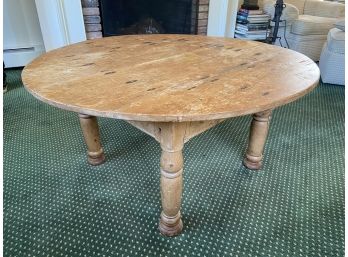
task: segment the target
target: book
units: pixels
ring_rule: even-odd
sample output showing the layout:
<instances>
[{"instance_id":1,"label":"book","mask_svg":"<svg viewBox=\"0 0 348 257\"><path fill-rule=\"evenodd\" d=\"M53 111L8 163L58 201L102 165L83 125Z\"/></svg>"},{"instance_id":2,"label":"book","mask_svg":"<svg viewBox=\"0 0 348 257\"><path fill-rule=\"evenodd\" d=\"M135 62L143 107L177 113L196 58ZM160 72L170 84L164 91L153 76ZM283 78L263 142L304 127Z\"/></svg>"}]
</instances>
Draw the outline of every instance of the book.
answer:
<instances>
[{"instance_id":1,"label":"book","mask_svg":"<svg viewBox=\"0 0 348 257\"><path fill-rule=\"evenodd\" d=\"M248 11L249 15L257 14L261 14L265 13L261 10L248 10L249 12Z\"/></svg>"},{"instance_id":2,"label":"book","mask_svg":"<svg viewBox=\"0 0 348 257\"><path fill-rule=\"evenodd\" d=\"M237 20L237 24L242 24L245 25L250 23L246 20Z\"/></svg>"},{"instance_id":3,"label":"book","mask_svg":"<svg viewBox=\"0 0 348 257\"><path fill-rule=\"evenodd\" d=\"M237 15L237 20L243 21L247 21L248 20L247 16Z\"/></svg>"},{"instance_id":4,"label":"book","mask_svg":"<svg viewBox=\"0 0 348 257\"><path fill-rule=\"evenodd\" d=\"M266 35L247 35L239 34L235 34L235 38L237 38L247 40L264 40L266 39Z\"/></svg>"},{"instance_id":5,"label":"book","mask_svg":"<svg viewBox=\"0 0 348 257\"><path fill-rule=\"evenodd\" d=\"M265 36L268 31L266 30L252 31L248 31L236 30L235 33L245 35L254 35L254 36L256 35Z\"/></svg>"},{"instance_id":6,"label":"book","mask_svg":"<svg viewBox=\"0 0 348 257\"><path fill-rule=\"evenodd\" d=\"M258 23L265 22L265 23L269 21L270 17L268 14L263 14L263 12L260 14L250 14L249 11L250 10L240 9L237 14L237 22L246 23L246 22L253 23Z\"/></svg>"},{"instance_id":7,"label":"book","mask_svg":"<svg viewBox=\"0 0 348 257\"><path fill-rule=\"evenodd\" d=\"M237 17L237 21L235 29L235 38L254 40L265 40L269 31L269 24L270 16L266 14L261 10L247 10L242 8L238 10Z\"/></svg>"},{"instance_id":8,"label":"book","mask_svg":"<svg viewBox=\"0 0 348 257\"><path fill-rule=\"evenodd\" d=\"M257 23L268 23L269 19L268 18L266 19L251 19L247 21L250 23L254 23L252 24Z\"/></svg>"},{"instance_id":9,"label":"book","mask_svg":"<svg viewBox=\"0 0 348 257\"><path fill-rule=\"evenodd\" d=\"M259 15L249 15L246 17L251 18L269 18L271 17L267 14L261 14Z\"/></svg>"},{"instance_id":10,"label":"book","mask_svg":"<svg viewBox=\"0 0 348 257\"><path fill-rule=\"evenodd\" d=\"M243 24L237 23L236 25L236 29L241 30L251 31L258 30L266 30L268 27L268 25L263 23L259 24L258 23L252 24L248 23L250 24Z\"/></svg>"},{"instance_id":11,"label":"book","mask_svg":"<svg viewBox=\"0 0 348 257\"><path fill-rule=\"evenodd\" d=\"M265 34L269 31L265 30L259 30L255 31L247 31L246 34L249 35L267 35Z\"/></svg>"},{"instance_id":12,"label":"book","mask_svg":"<svg viewBox=\"0 0 348 257\"><path fill-rule=\"evenodd\" d=\"M239 9L239 12L248 14L248 15L263 14L265 13L261 10L253 10L241 9L243 8Z\"/></svg>"},{"instance_id":13,"label":"book","mask_svg":"<svg viewBox=\"0 0 348 257\"><path fill-rule=\"evenodd\" d=\"M247 17L249 15L248 12L244 12L239 10L237 13L238 15Z\"/></svg>"},{"instance_id":14,"label":"book","mask_svg":"<svg viewBox=\"0 0 348 257\"><path fill-rule=\"evenodd\" d=\"M254 15L248 15L244 13L239 13L238 11L237 16L237 18L246 19L252 19L259 18L257 19L265 18L269 19L270 17L270 16L266 14Z\"/></svg>"}]
</instances>

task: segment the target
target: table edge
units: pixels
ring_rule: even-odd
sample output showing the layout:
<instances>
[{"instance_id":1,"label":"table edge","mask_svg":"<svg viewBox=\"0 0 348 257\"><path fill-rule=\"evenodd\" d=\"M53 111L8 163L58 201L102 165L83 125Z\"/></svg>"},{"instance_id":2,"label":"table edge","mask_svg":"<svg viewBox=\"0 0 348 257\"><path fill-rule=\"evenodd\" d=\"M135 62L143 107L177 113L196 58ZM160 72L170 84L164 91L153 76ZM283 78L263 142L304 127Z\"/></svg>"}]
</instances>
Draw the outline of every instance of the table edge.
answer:
<instances>
[{"instance_id":1,"label":"table edge","mask_svg":"<svg viewBox=\"0 0 348 257\"><path fill-rule=\"evenodd\" d=\"M315 82L304 90L296 93L290 97L289 96L286 100L280 99L269 104L262 105L254 108L251 108L245 111L230 111L221 113L217 113L198 115L186 115L182 116L174 115L157 115L145 114L139 115L124 113L116 113L105 111L98 111L91 109L82 109L78 107L57 102L54 102L41 96L27 86L23 79L23 84L26 90L32 94L35 98L45 103L57 108L82 114L90 115L92 116L110 118L124 120L144 121L151 122L178 122L201 121L231 118L241 116L247 115L264 111L276 108L290 103L295 101L304 96L316 88L319 83L320 79L320 74ZM25 71L25 67L22 72L22 80L23 78L23 74Z\"/></svg>"}]
</instances>

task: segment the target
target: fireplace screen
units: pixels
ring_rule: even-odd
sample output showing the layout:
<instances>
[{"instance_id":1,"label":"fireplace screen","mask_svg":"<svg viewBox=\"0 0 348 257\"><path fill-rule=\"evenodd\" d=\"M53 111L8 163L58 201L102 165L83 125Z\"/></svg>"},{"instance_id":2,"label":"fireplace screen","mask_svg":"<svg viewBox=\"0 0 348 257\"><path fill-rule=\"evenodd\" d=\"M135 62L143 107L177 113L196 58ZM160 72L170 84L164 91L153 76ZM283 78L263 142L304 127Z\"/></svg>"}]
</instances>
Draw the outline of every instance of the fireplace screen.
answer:
<instances>
[{"instance_id":1,"label":"fireplace screen","mask_svg":"<svg viewBox=\"0 0 348 257\"><path fill-rule=\"evenodd\" d=\"M100 6L102 22L103 34L104 36L108 36L130 34L150 34L157 33L180 34L195 34L196 19L196 0L100 0Z\"/></svg>"}]
</instances>

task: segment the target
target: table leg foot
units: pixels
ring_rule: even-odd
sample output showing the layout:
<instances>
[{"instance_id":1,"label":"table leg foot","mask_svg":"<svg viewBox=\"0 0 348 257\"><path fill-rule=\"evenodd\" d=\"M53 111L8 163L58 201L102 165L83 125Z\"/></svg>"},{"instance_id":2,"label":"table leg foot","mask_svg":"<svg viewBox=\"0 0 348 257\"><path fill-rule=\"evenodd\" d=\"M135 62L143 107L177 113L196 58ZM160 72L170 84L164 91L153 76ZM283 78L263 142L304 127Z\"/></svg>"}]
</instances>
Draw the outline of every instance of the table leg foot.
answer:
<instances>
[{"instance_id":1,"label":"table leg foot","mask_svg":"<svg viewBox=\"0 0 348 257\"><path fill-rule=\"evenodd\" d=\"M95 166L104 163L105 159L104 151L103 150L101 145L100 138L99 129L96 117L82 114L79 114L79 117L82 131L84 136L88 151L87 150L88 158L88 163Z\"/></svg>"},{"instance_id":2,"label":"table leg foot","mask_svg":"<svg viewBox=\"0 0 348 257\"><path fill-rule=\"evenodd\" d=\"M257 170L261 169L262 165L262 161L264 148L266 141L269 128L269 124L271 116L271 110L267 110L259 113L254 114L250 129L249 139L249 143L246 155L243 162L244 166L248 168L253 170Z\"/></svg>"},{"instance_id":3,"label":"table leg foot","mask_svg":"<svg viewBox=\"0 0 348 257\"><path fill-rule=\"evenodd\" d=\"M180 210L178 214L178 215L174 217L167 217L162 211L161 216L161 217L159 225L159 231L160 231L162 235L170 237L179 235L183 229L183 223L181 219L181 217Z\"/></svg>"},{"instance_id":4,"label":"table leg foot","mask_svg":"<svg viewBox=\"0 0 348 257\"><path fill-rule=\"evenodd\" d=\"M88 163L94 166L96 166L101 164L105 162L105 157L102 147L99 152L88 152L88 160L87 158Z\"/></svg>"},{"instance_id":5,"label":"table leg foot","mask_svg":"<svg viewBox=\"0 0 348 257\"><path fill-rule=\"evenodd\" d=\"M246 156L243 161L243 165L249 169L253 170L257 170L261 169L262 165L262 156L259 158L260 157L256 158L253 156L249 156L251 155L246 154Z\"/></svg>"}]
</instances>

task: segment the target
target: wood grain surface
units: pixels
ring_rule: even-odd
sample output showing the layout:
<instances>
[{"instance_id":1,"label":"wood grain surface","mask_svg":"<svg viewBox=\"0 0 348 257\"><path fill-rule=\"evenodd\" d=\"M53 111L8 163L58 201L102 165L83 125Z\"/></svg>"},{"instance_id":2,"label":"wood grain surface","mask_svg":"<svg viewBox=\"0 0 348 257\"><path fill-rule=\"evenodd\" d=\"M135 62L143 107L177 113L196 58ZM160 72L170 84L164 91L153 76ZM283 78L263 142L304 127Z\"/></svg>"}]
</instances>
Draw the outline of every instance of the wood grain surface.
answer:
<instances>
[{"instance_id":1,"label":"wood grain surface","mask_svg":"<svg viewBox=\"0 0 348 257\"><path fill-rule=\"evenodd\" d=\"M41 100L57 107L85 114L130 120L147 121L193 121L221 119L264 111L290 102L306 94L318 84L320 72L316 64L307 57L299 53L279 47L257 42L192 35L136 35L112 37L91 40L54 50L41 56L25 67L22 76L25 87L35 96Z\"/></svg>"}]
</instances>

